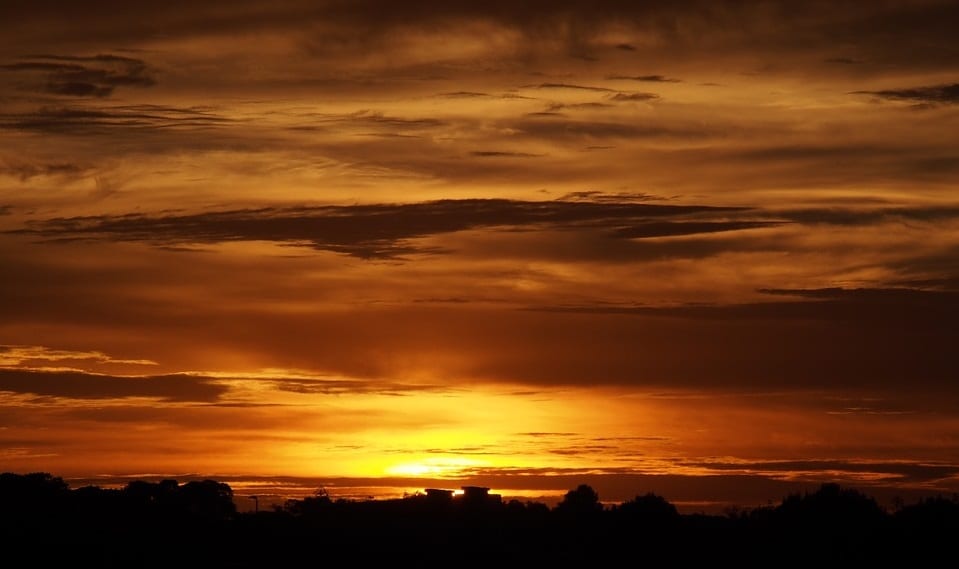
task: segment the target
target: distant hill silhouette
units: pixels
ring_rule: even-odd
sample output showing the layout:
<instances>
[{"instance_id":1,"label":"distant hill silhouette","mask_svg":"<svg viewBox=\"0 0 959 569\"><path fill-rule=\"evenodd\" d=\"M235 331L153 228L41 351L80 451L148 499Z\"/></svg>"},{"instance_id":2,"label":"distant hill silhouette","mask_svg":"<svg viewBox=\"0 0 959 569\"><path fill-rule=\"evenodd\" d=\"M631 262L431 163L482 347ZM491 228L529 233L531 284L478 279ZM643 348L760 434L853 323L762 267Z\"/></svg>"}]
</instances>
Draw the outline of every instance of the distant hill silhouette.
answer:
<instances>
[{"instance_id":1,"label":"distant hill silhouette","mask_svg":"<svg viewBox=\"0 0 959 569\"><path fill-rule=\"evenodd\" d=\"M653 559L672 562L729 560L766 562L852 560L953 560L956 556L954 544L959 531L959 498L929 498L889 513L863 492L826 483L815 492L786 496L779 505L720 515L682 515L665 498L648 493L614 506L603 506L596 491L584 484L572 490L552 509L538 502L504 501L484 488L468 487L461 497L442 489L430 489L402 499L355 501L332 498L324 494L288 502L269 511L237 513L230 486L216 481L132 481L119 490L88 486L72 489L60 478L47 473L0 474L0 544L7 559L20 555L32 566L95 567L264 567L388 564L402 566L601 566L625 559L638 566Z\"/></svg>"}]
</instances>

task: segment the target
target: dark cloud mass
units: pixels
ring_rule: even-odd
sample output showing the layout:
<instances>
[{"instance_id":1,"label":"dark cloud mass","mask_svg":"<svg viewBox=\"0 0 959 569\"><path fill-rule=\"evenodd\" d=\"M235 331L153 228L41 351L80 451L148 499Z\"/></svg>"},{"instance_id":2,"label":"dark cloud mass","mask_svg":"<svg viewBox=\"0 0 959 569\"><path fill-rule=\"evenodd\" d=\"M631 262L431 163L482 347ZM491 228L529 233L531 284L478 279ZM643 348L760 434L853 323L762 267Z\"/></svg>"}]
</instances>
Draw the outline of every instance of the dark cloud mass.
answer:
<instances>
[{"instance_id":1,"label":"dark cloud mass","mask_svg":"<svg viewBox=\"0 0 959 569\"><path fill-rule=\"evenodd\" d=\"M603 87L579 85L575 84L561 83L542 83L531 87L539 89L561 89L576 90L600 92L614 92L613 89Z\"/></svg>"},{"instance_id":2,"label":"dark cloud mass","mask_svg":"<svg viewBox=\"0 0 959 569\"><path fill-rule=\"evenodd\" d=\"M876 474L894 477L910 483L925 482L948 479L959 475L959 465L951 464L926 464L909 461L897 462L858 462L838 460L813 460L795 461L783 460L781 461L742 461L734 462L712 461L682 461L684 465L705 468L719 472L726 471L761 472L772 474L782 473L795 479L804 476L821 476L824 471L851 477L862 474Z\"/></svg>"},{"instance_id":3,"label":"dark cloud mass","mask_svg":"<svg viewBox=\"0 0 959 569\"><path fill-rule=\"evenodd\" d=\"M681 82L681 80L664 76L655 74L653 75L611 75L607 77L607 79L614 80L627 80L643 82L675 83Z\"/></svg>"},{"instance_id":4,"label":"dark cloud mass","mask_svg":"<svg viewBox=\"0 0 959 569\"><path fill-rule=\"evenodd\" d=\"M107 54L91 56L35 55L21 57L21 61L0 66L0 70L6 71L13 75L12 80L26 89L57 95L100 98L109 97L117 87L153 87L156 83L153 72L145 62L139 59Z\"/></svg>"},{"instance_id":5,"label":"dark cloud mass","mask_svg":"<svg viewBox=\"0 0 959 569\"><path fill-rule=\"evenodd\" d=\"M135 130L155 132L168 128L208 128L220 126L231 121L216 114L212 109L201 107L181 108L159 105L116 105L103 107L71 106L45 106L30 112L20 113L0 113L0 129L6 129L45 133L76 135L98 135Z\"/></svg>"},{"instance_id":6,"label":"dark cloud mass","mask_svg":"<svg viewBox=\"0 0 959 569\"><path fill-rule=\"evenodd\" d=\"M155 398L166 401L187 402L213 402L226 392L228 388L207 377L179 374L136 377L124 377L96 374L77 371L44 371L25 369L0 369L0 391L78 399L107 399L137 397Z\"/></svg>"},{"instance_id":7,"label":"dark cloud mass","mask_svg":"<svg viewBox=\"0 0 959 569\"><path fill-rule=\"evenodd\" d=\"M609 99L615 101L647 101L657 99L660 97L656 94L643 92L634 92L630 93L617 93L610 96Z\"/></svg>"},{"instance_id":8,"label":"dark cloud mass","mask_svg":"<svg viewBox=\"0 0 959 569\"><path fill-rule=\"evenodd\" d=\"M74 163L34 163L23 161L9 161L5 163L0 162L0 173L11 175L17 178L21 181L26 181L38 176L54 176L71 177L79 175L87 171L89 169Z\"/></svg>"},{"instance_id":9,"label":"dark cloud mass","mask_svg":"<svg viewBox=\"0 0 959 569\"><path fill-rule=\"evenodd\" d=\"M537 154L521 152L501 151L474 151L470 153L472 156L483 157L495 157L518 158L532 158L542 156Z\"/></svg>"},{"instance_id":10,"label":"dark cloud mass","mask_svg":"<svg viewBox=\"0 0 959 569\"><path fill-rule=\"evenodd\" d=\"M959 104L959 83L911 88L879 90L875 91L857 91L856 94L863 94L872 95L883 99L903 101L925 104Z\"/></svg>"},{"instance_id":11,"label":"dark cloud mass","mask_svg":"<svg viewBox=\"0 0 959 569\"><path fill-rule=\"evenodd\" d=\"M738 208L620 203L550 201L546 202L488 199L484 200L445 200L419 203L260 209L163 216L131 215L54 219L35 224L25 232L48 238L76 238L142 241L164 244L212 243L251 240L266 240L308 245L315 248L363 258L393 258L422 251L408 240L469 229L502 227L545 228L596 227L606 229L625 228L611 236L626 238L686 234L761 227L762 223L702 223L642 226L635 223L650 219L677 218L694 215L722 215L742 210Z\"/></svg>"}]
</instances>

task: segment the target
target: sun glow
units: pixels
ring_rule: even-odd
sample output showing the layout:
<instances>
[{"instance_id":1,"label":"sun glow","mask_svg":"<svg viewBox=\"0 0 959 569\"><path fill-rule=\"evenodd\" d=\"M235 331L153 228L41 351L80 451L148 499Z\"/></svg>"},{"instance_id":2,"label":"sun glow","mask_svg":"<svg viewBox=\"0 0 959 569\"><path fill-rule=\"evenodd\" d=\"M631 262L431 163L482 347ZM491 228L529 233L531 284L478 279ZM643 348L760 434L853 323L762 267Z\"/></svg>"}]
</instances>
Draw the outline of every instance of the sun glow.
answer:
<instances>
[{"instance_id":1,"label":"sun glow","mask_svg":"<svg viewBox=\"0 0 959 569\"><path fill-rule=\"evenodd\" d=\"M473 459L458 457L442 457L438 458L427 458L420 460L396 464L386 468L387 475L415 477L424 476L452 477L462 474L466 469L487 465L481 461Z\"/></svg>"}]
</instances>

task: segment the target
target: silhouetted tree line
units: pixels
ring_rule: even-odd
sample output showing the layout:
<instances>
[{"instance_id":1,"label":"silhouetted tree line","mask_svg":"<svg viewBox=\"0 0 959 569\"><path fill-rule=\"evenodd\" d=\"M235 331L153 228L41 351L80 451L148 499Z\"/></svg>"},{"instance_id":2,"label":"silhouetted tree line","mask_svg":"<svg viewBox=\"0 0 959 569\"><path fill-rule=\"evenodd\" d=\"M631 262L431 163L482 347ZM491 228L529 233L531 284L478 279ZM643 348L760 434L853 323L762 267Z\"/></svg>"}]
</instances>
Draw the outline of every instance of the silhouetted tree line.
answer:
<instances>
[{"instance_id":1,"label":"silhouetted tree line","mask_svg":"<svg viewBox=\"0 0 959 569\"><path fill-rule=\"evenodd\" d=\"M266 511L237 513L230 486L216 481L132 481L120 490L90 486L72 489L60 478L44 473L21 474L0 473L0 543L6 560L25 555L29 566L136 567L238 567L363 566L389 563L401 566L506 566L558 564L562 566L640 566L652 561L711 561L719 559L771 563L832 560L953 560L959 528L959 498L935 497L889 512L863 492L826 483L815 492L786 496L779 505L731 512L724 515L682 514L665 499L650 492L614 506L603 506L597 493L586 484L569 491L553 509L539 502L507 501L481 494L466 499L439 492L412 495L403 499L356 501L330 498L325 492Z\"/></svg>"}]
</instances>

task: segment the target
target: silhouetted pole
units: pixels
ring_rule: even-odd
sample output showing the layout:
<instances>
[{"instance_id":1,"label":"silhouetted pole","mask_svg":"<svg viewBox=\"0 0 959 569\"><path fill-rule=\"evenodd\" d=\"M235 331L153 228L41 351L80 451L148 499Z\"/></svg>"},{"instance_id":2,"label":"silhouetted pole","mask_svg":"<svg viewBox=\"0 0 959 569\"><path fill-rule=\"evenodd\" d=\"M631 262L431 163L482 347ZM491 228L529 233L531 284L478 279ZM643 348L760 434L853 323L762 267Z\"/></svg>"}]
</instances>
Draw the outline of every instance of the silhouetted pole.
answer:
<instances>
[{"instance_id":1,"label":"silhouetted pole","mask_svg":"<svg viewBox=\"0 0 959 569\"><path fill-rule=\"evenodd\" d=\"M255 505L255 513L258 513L258 496L254 495L249 497L249 498L253 500Z\"/></svg>"}]
</instances>

